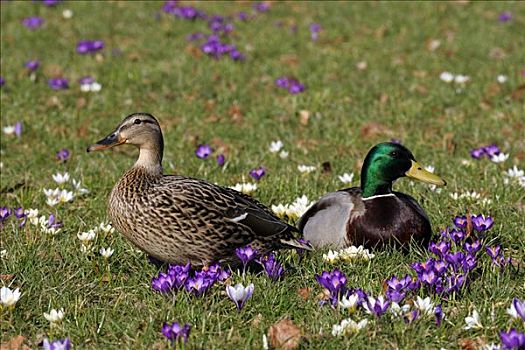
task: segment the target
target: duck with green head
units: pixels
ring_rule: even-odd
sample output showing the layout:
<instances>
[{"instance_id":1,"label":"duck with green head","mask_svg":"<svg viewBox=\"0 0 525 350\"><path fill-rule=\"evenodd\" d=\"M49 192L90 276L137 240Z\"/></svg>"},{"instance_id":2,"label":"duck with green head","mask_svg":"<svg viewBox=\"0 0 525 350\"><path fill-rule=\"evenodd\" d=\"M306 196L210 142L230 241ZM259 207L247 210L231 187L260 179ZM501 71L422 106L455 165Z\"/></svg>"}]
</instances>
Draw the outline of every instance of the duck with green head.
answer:
<instances>
[{"instance_id":1,"label":"duck with green head","mask_svg":"<svg viewBox=\"0 0 525 350\"><path fill-rule=\"evenodd\" d=\"M445 186L445 181L438 176L424 169L415 159L412 153L405 147L399 144L389 142L376 145L369 152L364 161L361 173L361 186L349 188L326 194L315 203L300 219L299 228L314 247L320 247L329 246L333 248L342 248L353 245L363 245L367 247L374 247L386 244L405 245L412 240L427 245L431 236L431 226L427 215L415 199L408 195L400 192L392 191L392 183L397 179L405 176L438 186Z\"/></svg>"}]
</instances>

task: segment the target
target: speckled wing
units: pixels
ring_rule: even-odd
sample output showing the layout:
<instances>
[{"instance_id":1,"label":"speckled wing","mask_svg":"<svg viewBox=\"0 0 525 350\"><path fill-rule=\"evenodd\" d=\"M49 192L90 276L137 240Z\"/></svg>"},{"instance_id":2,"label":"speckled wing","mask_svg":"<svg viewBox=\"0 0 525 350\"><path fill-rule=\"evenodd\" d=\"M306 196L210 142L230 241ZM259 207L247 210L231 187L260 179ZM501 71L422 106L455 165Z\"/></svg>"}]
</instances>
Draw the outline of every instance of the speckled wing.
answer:
<instances>
[{"instance_id":1,"label":"speckled wing","mask_svg":"<svg viewBox=\"0 0 525 350\"><path fill-rule=\"evenodd\" d=\"M254 241L269 244L278 247L280 242L286 245L286 240L293 240L292 232L299 232L296 228L283 222L266 207L254 199L235 190L215 185L199 179L174 175L172 176L164 176L158 189L161 193L163 187L169 190L180 208L186 208L184 215L187 220L192 223L196 230L204 231L212 235L217 235L211 239L221 240L236 247L249 244ZM159 194L156 194L153 198L159 198Z\"/></svg>"}]
</instances>

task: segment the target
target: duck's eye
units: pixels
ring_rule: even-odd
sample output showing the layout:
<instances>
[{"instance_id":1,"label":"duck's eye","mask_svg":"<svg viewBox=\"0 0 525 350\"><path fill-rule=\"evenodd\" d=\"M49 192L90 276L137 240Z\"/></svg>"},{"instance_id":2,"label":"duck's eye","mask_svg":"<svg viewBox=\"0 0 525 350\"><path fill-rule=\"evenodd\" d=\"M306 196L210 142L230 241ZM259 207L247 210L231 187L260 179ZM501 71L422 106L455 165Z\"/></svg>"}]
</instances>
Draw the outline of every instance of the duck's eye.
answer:
<instances>
[{"instance_id":1,"label":"duck's eye","mask_svg":"<svg viewBox=\"0 0 525 350\"><path fill-rule=\"evenodd\" d=\"M393 157L397 157L398 156L398 152L397 151L393 151L389 154Z\"/></svg>"},{"instance_id":2,"label":"duck's eye","mask_svg":"<svg viewBox=\"0 0 525 350\"><path fill-rule=\"evenodd\" d=\"M142 121L139 119L135 119L134 122L134 124L141 124Z\"/></svg>"}]
</instances>

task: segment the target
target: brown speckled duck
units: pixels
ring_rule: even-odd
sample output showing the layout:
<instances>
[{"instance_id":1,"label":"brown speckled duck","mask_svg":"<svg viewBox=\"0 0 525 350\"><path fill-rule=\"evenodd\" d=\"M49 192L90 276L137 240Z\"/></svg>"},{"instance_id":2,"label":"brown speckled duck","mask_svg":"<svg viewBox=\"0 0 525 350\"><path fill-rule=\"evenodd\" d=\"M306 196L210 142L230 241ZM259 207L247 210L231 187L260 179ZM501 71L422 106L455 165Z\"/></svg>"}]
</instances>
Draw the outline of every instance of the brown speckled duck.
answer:
<instances>
[{"instance_id":1,"label":"brown speckled duck","mask_svg":"<svg viewBox=\"0 0 525 350\"><path fill-rule=\"evenodd\" d=\"M161 261L177 264L207 265L217 261L236 262L235 253L236 248L249 245L263 253L275 249L294 247L304 249L310 249L310 247L295 240L293 234L297 229L283 222L266 207L251 197L231 189L212 184L202 180L176 175L164 175L161 164L163 153L163 136L158 122L152 115L145 113L134 113L125 118L112 133L87 149L88 152L105 149L124 144L131 144L139 148L139 157L133 167L127 171L115 185L109 197L108 213L116 229L142 250Z\"/></svg>"}]
</instances>

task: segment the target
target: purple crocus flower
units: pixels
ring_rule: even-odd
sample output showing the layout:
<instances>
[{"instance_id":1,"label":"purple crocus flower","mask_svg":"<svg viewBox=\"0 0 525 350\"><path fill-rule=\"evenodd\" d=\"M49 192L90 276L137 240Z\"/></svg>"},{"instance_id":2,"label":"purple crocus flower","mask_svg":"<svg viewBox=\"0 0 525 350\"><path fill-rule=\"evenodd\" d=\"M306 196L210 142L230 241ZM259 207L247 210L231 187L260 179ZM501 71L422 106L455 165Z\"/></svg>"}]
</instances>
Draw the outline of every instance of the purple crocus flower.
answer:
<instances>
[{"instance_id":1,"label":"purple crocus flower","mask_svg":"<svg viewBox=\"0 0 525 350\"><path fill-rule=\"evenodd\" d=\"M202 159L206 159L212 152L212 151L211 147L207 144L199 144L195 152L195 154L198 158Z\"/></svg>"},{"instance_id":2,"label":"purple crocus flower","mask_svg":"<svg viewBox=\"0 0 525 350\"><path fill-rule=\"evenodd\" d=\"M48 80L48 84L53 90L57 90L68 89L69 87L68 81L66 78L62 78L58 77L59 78L52 78Z\"/></svg>"},{"instance_id":3,"label":"purple crocus flower","mask_svg":"<svg viewBox=\"0 0 525 350\"><path fill-rule=\"evenodd\" d=\"M432 270L426 270L428 271L424 271L420 276L420 279L422 282L431 286L435 284L438 278L438 277L434 271Z\"/></svg>"},{"instance_id":4,"label":"purple crocus flower","mask_svg":"<svg viewBox=\"0 0 525 350\"><path fill-rule=\"evenodd\" d=\"M461 264L461 262L465 259L465 255L463 252L459 251L457 252L451 252L445 255L445 260L453 266L457 266Z\"/></svg>"},{"instance_id":5,"label":"purple crocus flower","mask_svg":"<svg viewBox=\"0 0 525 350\"><path fill-rule=\"evenodd\" d=\"M448 268L448 264L446 261L442 260L436 260L433 267L434 271L438 276L442 276L447 270Z\"/></svg>"},{"instance_id":6,"label":"purple crocus flower","mask_svg":"<svg viewBox=\"0 0 525 350\"><path fill-rule=\"evenodd\" d=\"M189 41L195 41L200 40L205 38L205 35L203 33L197 32L198 33L193 33L186 36L186 40Z\"/></svg>"},{"instance_id":7,"label":"purple crocus flower","mask_svg":"<svg viewBox=\"0 0 525 350\"><path fill-rule=\"evenodd\" d=\"M314 41L316 41L320 32L322 29L321 25L317 23L311 23L309 27L310 28L311 38Z\"/></svg>"},{"instance_id":8,"label":"purple crocus flower","mask_svg":"<svg viewBox=\"0 0 525 350\"><path fill-rule=\"evenodd\" d=\"M276 281L281 278L281 277L284 273L284 269L281 263L278 262L273 254L270 254L270 255L262 257L259 261L263 266L269 278L275 281Z\"/></svg>"},{"instance_id":9,"label":"purple crocus flower","mask_svg":"<svg viewBox=\"0 0 525 350\"><path fill-rule=\"evenodd\" d=\"M185 6L181 7L177 7L173 9L173 14L177 17L183 19L194 20L198 18L204 18L205 16L206 15L202 12L191 6Z\"/></svg>"},{"instance_id":10,"label":"purple crocus flower","mask_svg":"<svg viewBox=\"0 0 525 350\"><path fill-rule=\"evenodd\" d=\"M486 248L487 255L488 254L491 258L493 260L494 260L499 256L501 251L501 246L499 245L495 245L497 246L490 246Z\"/></svg>"},{"instance_id":11,"label":"purple crocus flower","mask_svg":"<svg viewBox=\"0 0 525 350\"><path fill-rule=\"evenodd\" d=\"M48 219L48 223L47 224L48 228L57 229L62 227L63 225L62 221L57 221L55 215L51 214L50 215Z\"/></svg>"},{"instance_id":12,"label":"purple crocus flower","mask_svg":"<svg viewBox=\"0 0 525 350\"><path fill-rule=\"evenodd\" d=\"M223 154L219 154L219 156L218 154L216 158L217 164L220 168L221 167L225 164L225 156Z\"/></svg>"},{"instance_id":13,"label":"purple crocus flower","mask_svg":"<svg viewBox=\"0 0 525 350\"><path fill-rule=\"evenodd\" d=\"M288 77L282 76L283 77L278 77L275 81L275 85L281 88L285 88L287 89L290 85L290 81Z\"/></svg>"},{"instance_id":14,"label":"purple crocus flower","mask_svg":"<svg viewBox=\"0 0 525 350\"><path fill-rule=\"evenodd\" d=\"M514 298L511 303L515 310L517 315L523 320L525 321L525 300L523 301L517 298Z\"/></svg>"},{"instance_id":15,"label":"purple crocus flower","mask_svg":"<svg viewBox=\"0 0 525 350\"><path fill-rule=\"evenodd\" d=\"M44 350L69 350L71 346L70 338L66 338L62 340L55 340L50 342L48 338L44 338L43 343L42 345Z\"/></svg>"},{"instance_id":16,"label":"purple crocus flower","mask_svg":"<svg viewBox=\"0 0 525 350\"><path fill-rule=\"evenodd\" d=\"M291 94L297 94L302 92L306 89L305 88L304 84L303 84L298 81L294 80L295 81L292 81L288 90Z\"/></svg>"},{"instance_id":17,"label":"purple crocus flower","mask_svg":"<svg viewBox=\"0 0 525 350\"><path fill-rule=\"evenodd\" d=\"M256 3L252 6L255 11L260 12L266 12L269 10L270 6L270 4L266 2L260 2Z\"/></svg>"},{"instance_id":18,"label":"purple crocus flower","mask_svg":"<svg viewBox=\"0 0 525 350\"><path fill-rule=\"evenodd\" d=\"M460 274L459 275L455 275L449 276L446 278L446 286L447 286L444 290L445 293L450 293L454 291L458 291L465 285L466 281L466 279L464 275Z\"/></svg>"},{"instance_id":19,"label":"purple crocus flower","mask_svg":"<svg viewBox=\"0 0 525 350\"><path fill-rule=\"evenodd\" d=\"M512 13L509 11L503 11L505 12L501 12L498 18L499 21L502 22L507 22L512 20Z\"/></svg>"},{"instance_id":20,"label":"purple crocus flower","mask_svg":"<svg viewBox=\"0 0 525 350\"><path fill-rule=\"evenodd\" d=\"M66 161L70 156L70 152L69 150L64 148L64 149L59 150L56 154L56 159L60 161Z\"/></svg>"},{"instance_id":21,"label":"purple crocus flower","mask_svg":"<svg viewBox=\"0 0 525 350\"><path fill-rule=\"evenodd\" d=\"M508 332L500 331L500 338L504 349L521 350L525 350L525 334L518 332L515 328L511 328Z\"/></svg>"},{"instance_id":22,"label":"purple crocus flower","mask_svg":"<svg viewBox=\"0 0 525 350\"><path fill-rule=\"evenodd\" d=\"M241 284L238 284L234 286L227 286L226 289L227 294L230 298L236 305L238 312L242 309L246 302L251 296L254 290L254 285L252 283L245 287Z\"/></svg>"},{"instance_id":23,"label":"purple crocus flower","mask_svg":"<svg viewBox=\"0 0 525 350\"><path fill-rule=\"evenodd\" d=\"M169 275L171 282L172 287L178 289L184 286L186 281L187 280L189 276L190 264L188 263L185 265L170 265L168 268L167 275Z\"/></svg>"},{"instance_id":24,"label":"purple crocus flower","mask_svg":"<svg viewBox=\"0 0 525 350\"><path fill-rule=\"evenodd\" d=\"M346 291L347 278L339 269L335 269L331 272L323 271L320 275L316 275L315 277L317 281L322 287L326 289L330 292L330 296L331 302L333 306L337 305L340 296Z\"/></svg>"},{"instance_id":25,"label":"purple crocus flower","mask_svg":"<svg viewBox=\"0 0 525 350\"><path fill-rule=\"evenodd\" d=\"M465 242L463 246L464 248L469 254L474 255L480 250L482 246L481 241L477 240L476 240L471 243L469 242Z\"/></svg>"},{"instance_id":26,"label":"purple crocus flower","mask_svg":"<svg viewBox=\"0 0 525 350\"><path fill-rule=\"evenodd\" d=\"M263 166L250 170L249 175L257 181L258 181L266 174L266 170L265 167L261 167Z\"/></svg>"},{"instance_id":27,"label":"purple crocus flower","mask_svg":"<svg viewBox=\"0 0 525 350\"><path fill-rule=\"evenodd\" d=\"M208 267L207 272L209 278L215 281L218 281L223 282L228 279L231 275L231 272L227 269L223 269L218 263Z\"/></svg>"},{"instance_id":28,"label":"purple crocus flower","mask_svg":"<svg viewBox=\"0 0 525 350\"><path fill-rule=\"evenodd\" d=\"M0 222L2 222L6 220L11 214L12 213L10 209L8 207L4 206L5 207L0 207Z\"/></svg>"},{"instance_id":29,"label":"purple crocus flower","mask_svg":"<svg viewBox=\"0 0 525 350\"><path fill-rule=\"evenodd\" d=\"M5 84L5 80L1 75L0 77L0 86L4 86Z\"/></svg>"},{"instance_id":30,"label":"purple crocus flower","mask_svg":"<svg viewBox=\"0 0 525 350\"><path fill-rule=\"evenodd\" d=\"M246 59L245 55L240 52L236 49L232 49L234 50L230 51L230 58L235 61L242 61Z\"/></svg>"},{"instance_id":31,"label":"purple crocus flower","mask_svg":"<svg viewBox=\"0 0 525 350\"><path fill-rule=\"evenodd\" d=\"M161 9L164 12L170 14L174 14L175 9L178 7L178 1L174 0L168 0L167 2L166 0Z\"/></svg>"},{"instance_id":32,"label":"purple crocus flower","mask_svg":"<svg viewBox=\"0 0 525 350\"><path fill-rule=\"evenodd\" d=\"M456 243L460 243L466 236L465 232L461 231L463 230L454 229L450 229L452 230L448 230L448 235L452 241Z\"/></svg>"},{"instance_id":33,"label":"purple crocus flower","mask_svg":"<svg viewBox=\"0 0 525 350\"><path fill-rule=\"evenodd\" d=\"M377 299L370 296L368 296L366 303L367 304L363 304L363 305L368 312L375 315L379 317L383 315L388 309L390 305L390 301L386 300L385 299L381 294Z\"/></svg>"},{"instance_id":34,"label":"purple crocus flower","mask_svg":"<svg viewBox=\"0 0 525 350\"><path fill-rule=\"evenodd\" d=\"M490 158L501 153L501 151L499 147L495 144L490 144L492 145L484 146L483 149L485 154Z\"/></svg>"},{"instance_id":35,"label":"purple crocus flower","mask_svg":"<svg viewBox=\"0 0 525 350\"><path fill-rule=\"evenodd\" d=\"M168 293L172 288L173 284L173 280L171 276L165 273L161 273L156 277L152 278L151 284L153 289L161 293Z\"/></svg>"},{"instance_id":36,"label":"purple crocus flower","mask_svg":"<svg viewBox=\"0 0 525 350\"><path fill-rule=\"evenodd\" d=\"M392 290L400 291L405 289L408 287L412 280L412 278L408 274L403 277L404 278L399 278L396 276L392 276L391 278L386 280L387 287Z\"/></svg>"},{"instance_id":37,"label":"purple crocus flower","mask_svg":"<svg viewBox=\"0 0 525 350\"><path fill-rule=\"evenodd\" d=\"M41 63L37 60L30 60L26 62L24 66L31 72L35 71L39 68L40 64Z\"/></svg>"},{"instance_id":38,"label":"purple crocus flower","mask_svg":"<svg viewBox=\"0 0 525 350\"><path fill-rule=\"evenodd\" d=\"M473 227L476 231L481 232L491 229L494 223L494 221L492 217L488 216L486 217L482 214L476 216L472 216L472 221Z\"/></svg>"},{"instance_id":39,"label":"purple crocus flower","mask_svg":"<svg viewBox=\"0 0 525 350\"><path fill-rule=\"evenodd\" d=\"M437 328L441 326L444 315L442 309L442 305L440 304L435 307L434 312Z\"/></svg>"},{"instance_id":40,"label":"purple crocus flower","mask_svg":"<svg viewBox=\"0 0 525 350\"><path fill-rule=\"evenodd\" d=\"M442 257L449 251L450 247L450 243L445 241L440 241L436 243L432 241L429 245L429 251L437 255Z\"/></svg>"},{"instance_id":41,"label":"purple crocus flower","mask_svg":"<svg viewBox=\"0 0 525 350\"><path fill-rule=\"evenodd\" d=\"M79 84L82 85L87 85L91 84L95 82L95 79L93 77L89 76L84 76L79 79Z\"/></svg>"},{"instance_id":42,"label":"purple crocus flower","mask_svg":"<svg viewBox=\"0 0 525 350\"><path fill-rule=\"evenodd\" d=\"M25 18L22 20L22 24L26 27L31 30L34 30L40 27L41 27L44 22L43 18L36 16L32 16L34 17L29 17Z\"/></svg>"},{"instance_id":43,"label":"purple crocus flower","mask_svg":"<svg viewBox=\"0 0 525 350\"><path fill-rule=\"evenodd\" d=\"M42 3L46 6L51 7L55 6L61 2L61 0L42 0Z\"/></svg>"},{"instance_id":44,"label":"purple crocus flower","mask_svg":"<svg viewBox=\"0 0 525 350\"><path fill-rule=\"evenodd\" d=\"M386 296L389 301L399 303L406 298L406 293L391 289L387 289L387 290L385 293Z\"/></svg>"},{"instance_id":45,"label":"purple crocus flower","mask_svg":"<svg viewBox=\"0 0 525 350\"><path fill-rule=\"evenodd\" d=\"M411 267L417 272L415 273L421 274L424 272L432 269L434 264L435 259L430 258L425 262L416 262L412 264L411 263Z\"/></svg>"},{"instance_id":46,"label":"purple crocus flower","mask_svg":"<svg viewBox=\"0 0 525 350\"><path fill-rule=\"evenodd\" d=\"M15 209L14 208L13 213L18 220L22 219L26 217L26 215L23 208L21 207L19 207ZM0 219L1 221L1 217Z\"/></svg>"},{"instance_id":47,"label":"purple crocus flower","mask_svg":"<svg viewBox=\"0 0 525 350\"><path fill-rule=\"evenodd\" d=\"M409 313L403 316L403 319L406 324L409 324L416 320L419 316L420 315L420 311L417 309L410 311Z\"/></svg>"},{"instance_id":48,"label":"purple crocus flower","mask_svg":"<svg viewBox=\"0 0 525 350\"><path fill-rule=\"evenodd\" d=\"M258 253L258 252L249 245L246 245L248 246L236 248L235 252L237 256L241 261L242 262L244 267L251 261L255 259L257 257Z\"/></svg>"},{"instance_id":49,"label":"purple crocus flower","mask_svg":"<svg viewBox=\"0 0 525 350\"><path fill-rule=\"evenodd\" d=\"M484 154L485 156L485 152L483 148L483 147L480 148L472 149L470 152L471 157L475 159L480 159Z\"/></svg>"},{"instance_id":50,"label":"purple crocus flower","mask_svg":"<svg viewBox=\"0 0 525 350\"><path fill-rule=\"evenodd\" d=\"M76 49L77 53L82 54L87 54L96 52L104 48L104 42L101 40L82 40L77 43Z\"/></svg>"},{"instance_id":51,"label":"purple crocus flower","mask_svg":"<svg viewBox=\"0 0 525 350\"><path fill-rule=\"evenodd\" d=\"M236 17L241 21L245 21L249 20L250 16L249 17L248 13L241 11L236 14Z\"/></svg>"},{"instance_id":52,"label":"purple crocus flower","mask_svg":"<svg viewBox=\"0 0 525 350\"><path fill-rule=\"evenodd\" d=\"M477 267L477 262L476 258L472 255L468 254L465 258L461 263L462 268L465 273L467 273L471 271Z\"/></svg>"},{"instance_id":53,"label":"purple crocus flower","mask_svg":"<svg viewBox=\"0 0 525 350\"><path fill-rule=\"evenodd\" d=\"M164 323L161 331L164 336L174 344L176 341L182 340L184 344L186 344L189 336L190 330L190 325L186 324L183 326L176 322L171 323L173 324Z\"/></svg>"},{"instance_id":54,"label":"purple crocus flower","mask_svg":"<svg viewBox=\"0 0 525 350\"><path fill-rule=\"evenodd\" d=\"M456 216L453 220L454 225L458 228L463 229L461 228L466 228L467 226L468 221L466 216L464 215L462 216Z\"/></svg>"},{"instance_id":55,"label":"purple crocus flower","mask_svg":"<svg viewBox=\"0 0 525 350\"><path fill-rule=\"evenodd\" d=\"M201 273L201 274L197 275L197 273L194 278L189 278L186 280L185 287L187 291L192 293L196 296L200 296L206 292L206 291L213 283L206 275Z\"/></svg>"}]
</instances>

